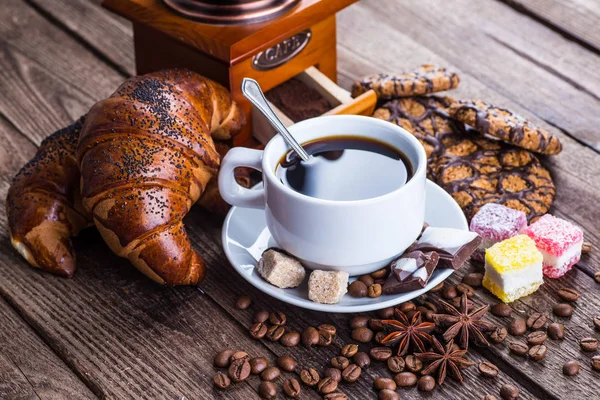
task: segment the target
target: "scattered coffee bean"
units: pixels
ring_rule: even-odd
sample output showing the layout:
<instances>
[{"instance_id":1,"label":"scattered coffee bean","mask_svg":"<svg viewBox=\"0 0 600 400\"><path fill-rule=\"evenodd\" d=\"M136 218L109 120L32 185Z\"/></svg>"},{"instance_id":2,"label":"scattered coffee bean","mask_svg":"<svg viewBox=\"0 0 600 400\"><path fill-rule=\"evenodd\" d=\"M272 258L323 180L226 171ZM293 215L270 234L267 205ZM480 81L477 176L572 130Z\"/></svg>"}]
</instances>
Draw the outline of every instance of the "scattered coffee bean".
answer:
<instances>
[{"instance_id":1,"label":"scattered coffee bean","mask_svg":"<svg viewBox=\"0 0 600 400\"><path fill-rule=\"evenodd\" d=\"M322 394L326 394L331 393L337 390L338 385L337 381L329 377L324 377L326 378L321 379L317 385L317 390Z\"/></svg>"},{"instance_id":2,"label":"scattered coffee bean","mask_svg":"<svg viewBox=\"0 0 600 400\"><path fill-rule=\"evenodd\" d=\"M276 386L272 382L266 381L262 382L261 382L258 388L258 393L261 399L272 399L276 398L277 394L277 390Z\"/></svg>"},{"instance_id":3,"label":"scattered coffee bean","mask_svg":"<svg viewBox=\"0 0 600 400\"><path fill-rule=\"evenodd\" d=\"M286 396L290 398L297 398L299 397L301 392L301 388L299 383L296 379L292 378L288 379L286 379L283 384L283 390Z\"/></svg>"},{"instance_id":4,"label":"scattered coffee bean","mask_svg":"<svg viewBox=\"0 0 600 400\"><path fill-rule=\"evenodd\" d=\"M285 325L287 321L286 315L282 312L273 312L269 314L269 321L272 325L276 325L281 326Z\"/></svg>"},{"instance_id":5,"label":"scattered coffee bean","mask_svg":"<svg viewBox=\"0 0 600 400\"><path fill-rule=\"evenodd\" d=\"M398 387L411 387L417 384L417 377L414 373L410 372L402 372L397 374L394 377L394 381Z\"/></svg>"},{"instance_id":6,"label":"scattered coffee bean","mask_svg":"<svg viewBox=\"0 0 600 400\"><path fill-rule=\"evenodd\" d=\"M274 342L280 340L281 338L285 333L285 327L283 326L275 325L271 325L267 330L265 337L269 340Z\"/></svg>"},{"instance_id":7,"label":"scattered coffee bean","mask_svg":"<svg viewBox=\"0 0 600 400\"><path fill-rule=\"evenodd\" d=\"M373 330L374 331L383 331L385 328L381 319L370 319L368 325L369 329Z\"/></svg>"},{"instance_id":8,"label":"scattered coffee bean","mask_svg":"<svg viewBox=\"0 0 600 400\"><path fill-rule=\"evenodd\" d=\"M378 396L378 400L400 400L400 398L399 394L395 391L389 390L390 389L385 389L380 391Z\"/></svg>"},{"instance_id":9,"label":"scattered coffee bean","mask_svg":"<svg viewBox=\"0 0 600 400\"><path fill-rule=\"evenodd\" d=\"M394 307L387 307L377 311L377 315L382 319L389 319L393 318L395 314Z\"/></svg>"},{"instance_id":10,"label":"scattered coffee bean","mask_svg":"<svg viewBox=\"0 0 600 400\"><path fill-rule=\"evenodd\" d=\"M547 333L550 338L554 340L563 340L565 334L564 325L560 323L554 322L548 326Z\"/></svg>"},{"instance_id":11,"label":"scattered coffee bean","mask_svg":"<svg viewBox=\"0 0 600 400\"><path fill-rule=\"evenodd\" d=\"M324 394L323 400L348 400L348 398L344 393L340 392L332 392L334 393L329 393L325 395Z\"/></svg>"},{"instance_id":12,"label":"scattered coffee bean","mask_svg":"<svg viewBox=\"0 0 600 400\"><path fill-rule=\"evenodd\" d=\"M545 326L545 325L547 321L547 317L539 312L535 312L537 313L534 313L528 318L526 322L527 328L533 329L536 330L540 329Z\"/></svg>"},{"instance_id":13,"label":"scattered coffee bean","mask_svg":"<svg viewBox=\"0 0 600 400\"><path fill-rule=\"evenodd\" d=\"M358 346L355 344L346 344L341 350L339 355L343 356L347 358L353 357L358 351Z\"/></svg>"},{"instance_id":14,"label":"scattered coffee bean","mask_svg":"<svg viewBox=\"0 0 600 400\"><path fill-rule=\"evenodd\" d=\"M480 273L470 273L468 274L467 274L463 277L462 282L472 287L480 287L482 284L482 280L483 282L484 275Z\"/></svg>"},{"instance_id":15,"label":"scattered coffee bean","mask_svg":"<svg viewBox=\"0 0 600 400\"><path fill-rule=\"evenodd\" d=\"M369 354L371 358L372 359L378 361L385 361L389 359L392 355L392 349L388 347L374 347L370 349Z\"/></svg>"},{"instance_id":16,"label":"scattered coffee bean","mask_svg":"<svg viewBox=\"0 0 600 400\"><path fill-rule=\"evenodd\" d=\"M283 346L288 347L292 347L297 346L300 342L300 333L296 332L287 332L281 337L280 342Z\"/></svg>"},{"instance_id":17,"label":"scattered coffee bean","mask_svg":"<svg viewBox=\"0 0 600 400\"><path fill-rule=\"evenodd\" d=\"M397 387L396 383L391 378L377 377L374 382L373 387L376 390L382 390L386 389L390 390L395 391Z\"/></svg>"},{"instance_id":18,"label":"scattered coffee bean","mask_svg":"<svg viewBox=\"0 0 600 400\"><path fill-rule=\"evenodd\" d=\"M243 295L237 298L235 306L237 309L244 310L250 307L250 306L252 302L251 298L248 296Z\"/></svg>"},{"instance_id":19,"label":"scattered coffee bean","mask_svg":"<svg viewBox=\"0 0 600 400\"><path fill-rule=\"evenodd\" d=\"M343 370L350 364L349 359L343 356L337 356L335 357L334 357L330 360L331 366L340 370Z\"/></svg>"},{"instance_id":20,"label":"scattered coffee bean","mask_svg":"<svg viewBox=\"0 0 600 400\"><path fill-rule=\"evenodd\" d=\"M268 320L269 316L269 312L262 310L263 311L259 311L254 315L253 320L254 323L264 323Z\"/></svg>"},{"instance_id":21,"label":"scattered coffee bean","mask_svg":"<svg viewBox=\"0 0 600 400\"><path fill-rule=\"evenodd\" d=\"M505 400L516 400L519 396L519 391L517 387L513 385L509 384L504 384L501 389L500 392L501 397Z\"/></svg>"},{"instance_id":22,"label":"scattered coffee bean","mask_svg":"<svg viewBox=\"0 0 600 400\"><path fill-rule=\"evenodd\" d=\"M292 357L288 355L281 355L276 361L276 363L279 368L287 372L293 372L296 368L296 362L293 357Z\"/></svg>"},{"instance_id":23,"label":"scattered coffee bean","mask_svg":"<svg viewBox=\"0 0 600 400\"><path fill-rule=\"evenodd\" d=\"M529 349L529 350L528 354L530 359L534 361L538 361L542 360L545 356L547 352L547 348L546 346L542 344L543 345L535 345Z\"/></svg>"},{"instance_id":24,"label":"scattered coffee bean","mask_svg":"<svg viewBox=\"0 0 600 400\"><path fill-rule=\"evenodd\" d=\"M368 275L361 275L358 279L358 281L362 282L367 287L373 284L374 284L374 278L367 274Z\"/></svg>"},{"instance_id":25,"label":"scattered coffee bean","mask_svg":"<svg viewBox=\"0 0 600 400\"><path fill-rule=\"evenodd\" d=\"M257 375L263 372L269 365L268 361L266 358L262 357L257 357L249 360L249 361L251 368L251 373L255 375Z\"/></svg>"},{"instance_id":26,"label":"scattered coffee bean","mask_svg":"<svg viewBox=\"0 0 600 400\"><path fill-rule=\"evenodd\" d=\"M569 302L574 302L578 300L580 296L579 292L574 289L570 288L562 288L557 291L557 295L564 301Z\"/></svg>"},{"instance_id":27,"label":"scattered coffee bean","mask_svg":"<svg viewBox=\"0 0 600 400\"><path fill-rule=\"evenodd\" d=\"M404 313L408 313L410 311L416 310L416 305L412 301L408 301L402 303L397 307L400 311Z\"/></svg>"},{"instance_id":28,"label":"scattered coffee bean","mask_svg":"<svg viewBox=\"0 0 600 400\"><path fill-rule=\"evenodd\" d=\"M355 316L357 317L353 317L350 321L350 328L353 329L365 327L367 327L369 323L370 318L365 316Z\"/></svg>"},{"instance_id":29,"label":"scattered coffee bean","mask_svg":"<svg viewBox=\"0 0 600 400\"><path fill-rule=\"evenodd\" d=\"M334 337L327 332L328 331L318 330L318 340L317 345L320 346L329 346L332 342Z\"/></svg>"},{"instance_id":30,"label":"scattered coffee bean","mask_svg":"<svg viewBox=\"0 0 600 400\"><path fill-rule=\"evenodd\" d=\"M309 348L310 348L318 343L319 339L319 334L316 328L312 327L307 327L303 332L301 336L301 341L304 347Z\"/></svg>"},{"instance_id":31,"label":"scattered coffee bean","mask_svg":"<svg viewBox=\"0 0 600 400\"><path fill-rule=\"evenodd\" d=\"M368 368L370 365L371 360L367 353L363 352L358 352L353 356L353 360L355 364L356 364L363 369Z\"/></svg>"},{"instance_id":32,"label":"scattered coffee bean","mask_svg":"<svg viewBox=\"0 0 600 400\"><path fill-rule=\"evenodd\" d=\"M600 272L596 272L594 276L594 278L596 282L596 283L600 284Z\"/></svg>"},{"instance_id":33,"label":"scattered coffee bean","mask_svg":"<svg viewBox=\"0 0 600 400\"><path fill-rule=\"evenodd\" d=\"M370 342L373 338L373 331L368 328L364 327L360 327L362 328L357 328L352 330L351 335L352 339L358 342L362 343L366 343Z\"/></svg>"},{"instance_id":34,"label":"scattered coffee bean","mask_svg":"<svg viewBox=\"0 0 600 400\"><path fill-rule=\"evenodd\" d=\"M458 296L457 292L454 286L449 285L445 285L442 290L442 297L443 297L448 300L452 300Z\"/></svg>"},{"instance_id":35,"label":"scattered coffee bean","mask_svg":"<svg viewBox=\"0 0 600 400\"><path fill-rule=\"evenodd\" d=\"M475 290L470 286L464 283L458 283L455 288L459 295L467 295L467 297L471 297L475 294Z\"/></svg>"},{"instance_id":36,"label":"scattered coffee bean","mask_svg":"<svg viewBox=\"0 0 600 400\"><path fill-rule=\"evenodd\" d=\"M591 360L591 366L593 370L598 371L600 372L600 355L595 355L597 356L593 356Z\"/></svg>"},{"instance_id":37,"label":"scattered coffee bean","mask_svg":"<svg viewBox=\"0 0 600 400\"><path fill-rule=\"evenodd\" d=\"M405 362L403 358L399 356L391 356L387 361L387 365L389 370L393 373L399 373L404 371L405 366Z\"/></svg>"},{"instance_id":38,"label":"scattered coffee bean","mask_svg":"<svg viewBox=\"0 0 600 400\"><path fill-rule=\"evenodd\" d=\"M231 380L230 382L230 378L226 375L222 373L218 373L213 377L214 386L218 388L219 389L223 390L230 386Z\"/></svg>"},{"instance_id":39,"label":"scattered coffee bean","mask_svg":"<svg viewBox=\"0 0 600 400\"><path fill-rule=\"evenodd\" d=\"M523 356L528 353L529 349L527 345L521 342L513 342L509 343L509 350L513 353L520 356Z\"/></svg>"},{"instance_id":40,"label":"scattered coffee bean","mask_svg":"<svg viewBox=\"0 0 600 400\"><path fill-rule=\"evenodd\" d=\"M230 358L230 363L236 360L241 359L248 359L249 357L248 353L244 351L237 351L233 353Z\"/></svg>"},{"instance_id":41,"label":"scattered coffee bean","mask_svg":"<svg viewBox=\"0 0 600 400\"><path fill-rule=\"evenodd\" d=\"M579 372L579 363L576 361L567 361L563 366L563 374L567 376L574 376L578 374Z\"/></svg>"},{"instance_id":42,"label":"scattered coffee bean","mask_svg":"<svg viewBox=\"0 0 600 400\"><path fill-rule=\"evenodd\" d=\"M418 390L425 392L429 392L435 389L435 380L432 376L428 375L424 375L418 379L418 383L417 384Z\"/></svg>"},{"instance_id":43,"label":"scattered coffee bean","mask_svg":"<svg viewBox=\"0 0 600 400\"><path fill-rule=\"evenodd\" d=\"M556 316L563 317L569 317L573 314L574 310L574 308L570 305L566 303L558 303L560 304L556 304L553 308L553 312Z\"/></svg>"},{"instance_id":44,"label":"scattered coffee bean","mask_svg":"<svg viewBox=\"0 0 600 400\"><path fill-rule=\"evenodd\" d=\"M497 377L499 373L499 368L495 365L489 362L480 362L478 365L478 369L481 375L486 377L493 378Z\"/></svg>"},{"instance_id":45,"label":"scattered coffee bean","mask_svg":"<svg viewBox=\"0 0 600 400\"><path fill-rule=\"evenodd\" d=\"M227 349L219 352L215 355L213 363L215 367L221 368L225 368L229 366L231 357L235 352L236 351L231 349Z\"/></svg>"},{"instance_id":46,"label":"scattered coffee bean","mask_svg":"<svg viewBox=\"0 0 600 400\"><path fill-rule=\"evenodd\" d=\"M361 298L366 297L368 293L368 287L362 281L358 280L351 283L348 288L348 294L353 297L357 298Z\"/></svg>"},{"instance_id":47,"label":"scattered coffee bean","mask_svg":"<svg viewBox=\"0 0 600 400\"><path fill-rule=\"evenodd\" d=\"M281 374L280 370L278 368L274 367L267 367L260 375L261 380L266 381L271 381L277 379Z\"/></svg>"},{"instance_id":48,"label":"scattered coffee bean","mask_svg":"<svg viewBox=\"0 0 600 400\"><path fill-rule=\"evenodd\" d=\"M387 278L389 272L388 272L387 268L383 268L371 273L370 275L375 279L382 279Z\"/></svg>"},{"instance_id":49,"label":"scattered coffee bean","mask_svg":"<svg viewBox=\"0 0 600 400\"><path fill-rule=\"evenodd\" d=\"M249 333L252 338L258 340L264 338L266 334L268 329L266 325L263 323L259 322L254 324L249 328Z\"/></svg>"},{"instance_id":50,"label":"scattered coffee bean","mask_svg":"<svg viewBox=\"0 0 600 400\"><path fill-rule=\"evenodd\" d=\"M360 378L361 372L362 372L360 367L355 364L349 364L342 372L342 379L346 382L351 383L355 382Z\"/></svg>"},{"instance_id":51,"label":"scattered coffee bean","mask_svg":"<svg viewBox=\"0 0 600 400\"><path fill-rule=\"evenodd\" d=\"M411 354L405 357L405 367L411 372L416 373L421 371L423 367L423 365L422 361L415 356Z\"/></svg>"},{"instance_id":52,"label":"scattered coffee bean","mask_svg":"<svg viewBox=\"0 0 600 400\"><path fill-rule=\"evenodd\" d=\"M382 292L382 285L377 283L374 283L368 287L368 297L373 298L381 296Z\"/></svg>"},{"instance_id":53,"label":"scattered coffee bean","mask_svg":"<svg viewBox=\"0 0 600 400\"><path fill-rule=\"evenodd\" d=\"M323 373L323 377L328 377L336 381L336 382L340 382L342 379L341 372L342 371L336 368L326 368Z\"/></svg>"},{"instance_id":54,"label":"scattered coffee bean","mask_svg":"<svg viewBox=\"0 0 600 400\"><path fill-rule=\"evenodd\" d=\"M444 282L440 282L439 284L433 287L430 291L430 293L433 293L441 291L445 287L445 283Z\"/></svg>"},{"instance_id":55,"label":"scattered coffee bean","mask_svg":"<svg viewBox=\"0 0 600 400\"><path fill-rule=\"evenodd\" d=\"M383 341L387 335L387 333L383 331L382 331L375 333L374 339L375 343L380 344L380 345L383 344Z\"/></svg>"},{"instance_id":56,"label":"scattered coffee bean","mask_svg":"<svg viewBox=\"0 0 600 400\"><path fill-rule=\"evenodd\" d=\"M593 318L593 324L596 330L600 330L600 316L598 316Z\"/></svg>"},{"instance_id":57,"label":"scattered coffee bean","mask_svg":"<svg viewBox=\"0 0 600 400\"><path fill-rule=\"evenodd\" d=\"M436 313L438 312L438 307L433 303L429 301L426 301L422 303L423 306L432 311Z\"/></svg>"},{"instance_id":58,"label":"scattered coffee bean","mask_svg":"<svg viewBox=\"0 0 600 400\"><path fill-rule=\"evenodd\" d=\"M502 303L498 303L491 307L490 311L493 315L501 317L510 317L511 313L512 313L512 309L509 305Z\"/></svg>"},{"instance_id":59,"label":"scattered coffee bean","mask_svg":"<svg viewBox=\"0 0 600 400\"><path fill-rule=\"evenodd\" d=\"M318 371L313 368L309 368L309 369L302 370L300 373L300 378L303 383L308 386L311 387L315 386L320 380L321 379L319 374Z\"/></svg>"},{"instance_id":60,"label":"scattered coffee bean","mask_svg":"<svg viewBox=\"0 0 600 400\"><path fill-rule=\"evenodd\" d=\"M580 347L582 351L589 352L594 352L598 350L599 344L598 340L592 337L588 337L580 340Z\"/></svg>"},{"instance_id":61,"label":"scattered coffee bean","mask_svg":"<svg viewBox=\"0 0 600 400\"><path fill-rule=\"evenodd\" d=\"M534 331L527 336L527 343L530 345L539 345L544 343L547 339L547 335L545 332L541 331Z\"/></svg>"},{"instance_id":62,"label":"scattered coffee bean","mask_svg":"<svg viewBox=\"0 0 600 400\"><path fill-rule=\"evenodd\" d=\"M526 320L520 318L516 318L514 319L513 319L508 329L510 334L517 336L523 335L527 330Z\"/></svg>"},{"instance_id":63,"label":"scattered coffee bean","mask_svg":"<svg viewBox=\"0 0 600 400\"><path fill-rule=\"evenodd\" d=\"M239 382L243 381L248 378L251 372L251 367L249 362L247 358L242 359L237 359L232 361L228 369L228 374L232 381Z\"/></svg>"},{"instance_id":64,"label":"scattered coffee bean","mask_svg":"<svg viewBox=\"0 0 600 400\"><path fill-rule=\"evenodd\" d=\"M317 327L318 332L319 331L326 332L330 335L332 336L336 335L337 331L336 327L330 324L322 324Z\"/></svg>"},{"instance_id":65,"label":"scattered coffee bean","mask_svg":"<svg viewBox=\"0 0 600 400\"><path fill-rule=\"evenodd\" d=\"M508 334L507 329L503 327L496 327L496 329L490 333L490 339L495 343L500 344L498 343L503 343L506 338Z\"/></svg>"},{"instance_id":66,"label":"scattered coffee bean","mask_svg":"<svg viewBox=\"0 0 600 400\"><path fill-rule=\"evenodd\" d=\"M592 244L589 242L584 241L582 245L582 249L581 250L582 254L587 254L591 252L592 250Z\"/></svg>"}]
</instances>

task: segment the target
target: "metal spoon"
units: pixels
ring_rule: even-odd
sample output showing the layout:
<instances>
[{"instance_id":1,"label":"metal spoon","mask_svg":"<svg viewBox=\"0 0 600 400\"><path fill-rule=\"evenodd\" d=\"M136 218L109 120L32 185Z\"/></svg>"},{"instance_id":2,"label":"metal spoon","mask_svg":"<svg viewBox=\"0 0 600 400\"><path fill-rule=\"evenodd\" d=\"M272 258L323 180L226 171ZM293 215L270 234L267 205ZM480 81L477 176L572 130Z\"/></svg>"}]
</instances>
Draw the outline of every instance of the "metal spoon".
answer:
<instances>
[{"instance_id":1,"label":"metal spoon","mask_svg":"<svg viewBox=\"0 0 600 400\"><path fill-rule=\"evenodd\" d=\"M283 138L286 142L298 155L303 161L308 161L310 157L309 155L290 133L285 126L272 110L267 101L257 81L250 78L243 78L241 90L245 97L267 118L270 123Z\"/></svg>"}]
</instances>

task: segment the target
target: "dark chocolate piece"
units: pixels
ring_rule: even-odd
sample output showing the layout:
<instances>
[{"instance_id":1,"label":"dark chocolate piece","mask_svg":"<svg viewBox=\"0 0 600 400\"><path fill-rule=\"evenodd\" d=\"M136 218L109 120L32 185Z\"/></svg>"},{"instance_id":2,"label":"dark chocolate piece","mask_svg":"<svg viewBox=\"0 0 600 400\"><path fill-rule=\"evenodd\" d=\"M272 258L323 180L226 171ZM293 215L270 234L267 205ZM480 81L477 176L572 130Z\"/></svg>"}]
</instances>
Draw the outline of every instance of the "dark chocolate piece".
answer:
<instances>
[{"instance_id":1,"label":"dark chocolate piece","mask_svg":"<svg viewBox=\"0 0 600 400\"><path fill-rule=\"evenodd\" d=\"M464 263L478 247L483 239L477 233L464 230L449 228L438 228L428 227L423 233L421 237L416 244L411 247L410 251L419 250L425 252L434 251L439 254L439 263L440 267L452 268L456 270L460 268Z\"/></svg>"},{"instance_id":2,"label":"dark chocolate piece","mask_svg":"<svg viewBox=\"0 0 600 400\"><path fill-rule=\"evenodd\" d=\"M412 251L403 255L391 263L391 272L387 280L384 285L383 290L384 294L392 294L405 293L425 287L438 263L439 257L438 253L432 252Z\"/></svg>"}]
</instances>

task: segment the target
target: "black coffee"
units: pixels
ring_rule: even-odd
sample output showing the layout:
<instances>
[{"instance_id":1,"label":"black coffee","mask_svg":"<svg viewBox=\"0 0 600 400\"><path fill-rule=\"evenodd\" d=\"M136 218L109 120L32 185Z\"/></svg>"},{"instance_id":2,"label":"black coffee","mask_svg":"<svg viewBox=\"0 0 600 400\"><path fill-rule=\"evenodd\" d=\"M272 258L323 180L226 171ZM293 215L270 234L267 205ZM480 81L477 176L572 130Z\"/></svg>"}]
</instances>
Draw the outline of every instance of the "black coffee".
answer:
<instances>
[{"instance_id":1,"label":"black coffee","mask_svg":"<svg viewBox=\"0 0 600 400\"><path fill-rule=\"evenodd\" d=\"M280 161L276 169L276 174L283 184L304 195L327 200L347 201L374 198L396 190L406 184L412 177L414 172L412 166L405 155L397 149L377 140L354 136L333 136L310 141L302 144L307 153L313 156L308 162L302 161L293 150L287 153Z\"/></svg>"}]
</instances>

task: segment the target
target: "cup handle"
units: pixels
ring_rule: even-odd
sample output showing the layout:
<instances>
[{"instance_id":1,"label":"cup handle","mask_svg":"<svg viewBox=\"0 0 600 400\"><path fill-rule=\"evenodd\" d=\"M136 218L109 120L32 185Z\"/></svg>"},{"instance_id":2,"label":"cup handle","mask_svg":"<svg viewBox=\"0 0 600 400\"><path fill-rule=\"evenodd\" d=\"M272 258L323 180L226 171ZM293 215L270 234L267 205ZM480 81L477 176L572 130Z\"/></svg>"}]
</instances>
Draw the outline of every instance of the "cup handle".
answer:
<instances>
[{"instance_id":1,"label":"cup handle","mask_svg":"<svg viewBox=\"0 0 600 400\"><path fill-rule=\"evenodd\" d=\"M240 147L236 147L229 150L222 160L218 180L219 191L223 199L230 205L249 208L264 208L264 187L253 190L242 187L236 181L234 175L234 169L238 167L249 167L257 170L262 171L262 158L264 151Z\"/></svg>"}]
</instances>

